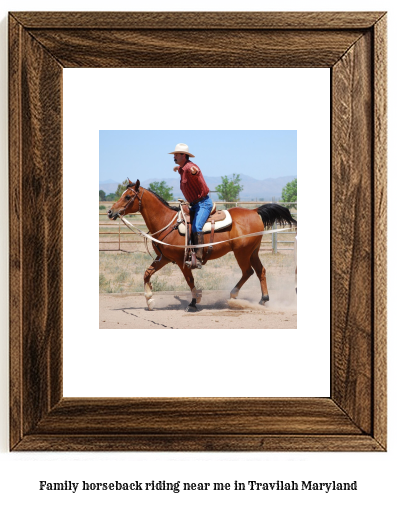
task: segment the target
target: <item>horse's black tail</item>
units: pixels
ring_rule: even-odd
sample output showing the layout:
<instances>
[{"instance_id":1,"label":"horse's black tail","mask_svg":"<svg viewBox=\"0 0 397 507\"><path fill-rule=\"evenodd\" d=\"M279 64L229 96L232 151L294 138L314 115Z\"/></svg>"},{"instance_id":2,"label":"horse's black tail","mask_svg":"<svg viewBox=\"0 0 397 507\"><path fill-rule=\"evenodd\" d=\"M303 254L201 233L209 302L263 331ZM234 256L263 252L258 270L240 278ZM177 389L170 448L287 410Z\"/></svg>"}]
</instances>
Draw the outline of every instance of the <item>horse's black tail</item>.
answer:
<instances>
[{"instance_id":1,"label":"horse's black tail","mask_svg":"<svg viewBox=\"0 0 397 507\"><path fill-rule=\"evenodd\" d=\"M259 207L256 211L260 215L264 225L266 227L272 226L276 221L281 225L287 224L291 226L296 226L297 222L291 215L289 209L278 204L274 203L268 203Z\"/></svg>"}]
</instances>

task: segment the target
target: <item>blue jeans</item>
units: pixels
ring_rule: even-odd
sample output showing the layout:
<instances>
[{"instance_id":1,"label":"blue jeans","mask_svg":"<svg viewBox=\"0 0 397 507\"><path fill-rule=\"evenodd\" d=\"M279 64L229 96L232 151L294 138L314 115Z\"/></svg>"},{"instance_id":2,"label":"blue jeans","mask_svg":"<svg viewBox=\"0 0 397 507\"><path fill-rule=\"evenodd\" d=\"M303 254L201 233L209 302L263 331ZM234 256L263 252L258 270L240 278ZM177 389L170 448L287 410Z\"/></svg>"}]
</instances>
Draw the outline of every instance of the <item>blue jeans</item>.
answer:
<instances>
[{"instance_id":1,"label":"blue jeans","mask_svg":"<svg viewBox=\"0 0 397 507\"><path fill-rule=\"evenodd\" d=\"M201 232L206 221L209 216L213 206L213 203L210 197L208 195L197 203L190 207L191 211L194 215L192 222L192 233Z\"/></svg>"}]
</instances>

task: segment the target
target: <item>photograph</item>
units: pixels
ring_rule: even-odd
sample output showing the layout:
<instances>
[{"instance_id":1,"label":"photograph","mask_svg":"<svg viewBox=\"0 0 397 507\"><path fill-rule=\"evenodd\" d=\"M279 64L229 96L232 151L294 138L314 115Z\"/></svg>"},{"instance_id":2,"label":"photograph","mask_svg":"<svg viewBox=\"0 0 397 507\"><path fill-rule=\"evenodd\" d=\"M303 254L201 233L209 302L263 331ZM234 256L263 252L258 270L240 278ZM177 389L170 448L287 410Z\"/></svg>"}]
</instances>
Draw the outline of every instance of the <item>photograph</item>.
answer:
<instances>
[{"instance_id":1,"label":"photograph","mask_svg":"<svg viewBox=\"0 0 397 507\"><path fill-rule=\"evenodd\" d=\"M100 297L99 328L136 328L157 329L166 328L293 329L297 327L297 264L297 131L204 130L196 131L115 131L99 132L99 285ZM174 141L184 139L188 144Z\"/></svg>"}]
</instances>

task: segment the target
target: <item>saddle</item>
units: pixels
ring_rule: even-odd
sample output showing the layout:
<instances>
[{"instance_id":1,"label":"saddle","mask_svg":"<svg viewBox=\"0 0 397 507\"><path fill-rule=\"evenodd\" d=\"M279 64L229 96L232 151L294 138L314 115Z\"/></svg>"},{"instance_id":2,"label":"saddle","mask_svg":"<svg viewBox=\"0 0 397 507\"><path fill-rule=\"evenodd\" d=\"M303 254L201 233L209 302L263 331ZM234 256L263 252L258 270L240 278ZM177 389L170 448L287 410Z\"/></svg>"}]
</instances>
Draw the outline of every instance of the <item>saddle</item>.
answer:
<instances>
[{"instance_id":1,"label":"saddle","mask_svg":"<svg viewBox=\"0 0 397 507\"><path fill-rule=\"evenodd\" d=\"M209 216L203 228L203 233L210 233L212 223L215 223L214 230L216 231L228 227L232 222L232 218L230 214L227 210L216 210L216 204L214 203L213 207ZM191 219L190 208L186 205L182 205L182 208L184 216L183 218L182 211L179 211L178 216L178 224L179 222L178 230L181 235L186 235L186 228L185 223L183 219L185 218L187 224L190 230Z\"/></svg>"}]
</instances>

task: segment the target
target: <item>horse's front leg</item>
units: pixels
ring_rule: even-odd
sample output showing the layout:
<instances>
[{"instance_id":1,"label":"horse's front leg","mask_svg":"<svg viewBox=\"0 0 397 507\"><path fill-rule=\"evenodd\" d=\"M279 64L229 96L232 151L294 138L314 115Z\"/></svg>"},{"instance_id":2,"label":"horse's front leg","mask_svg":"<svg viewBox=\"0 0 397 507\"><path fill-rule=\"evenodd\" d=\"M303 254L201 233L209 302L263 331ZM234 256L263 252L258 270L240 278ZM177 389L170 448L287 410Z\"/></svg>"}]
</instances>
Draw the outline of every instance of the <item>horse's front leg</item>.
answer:
<instances>
[{"instance_id":1,"label":"horse's front leg","mask_svg":"<svg viewBox=\"0 0 397 507\"><path fill-rule=\"evenodd\" d=\"M185 312L194 312L198 310L196 304L200 303L202 298L202 289L196 289L193 275L191 269L186 266L187 265L183 266L181 263L177 263L180 268L191 291L192 295L192 300L190 304L186 307Z\"/></svg>"},{"instance_id":2,"label":"horse's front leg","mask_svg":"<svg viewBox=\"0 0 397 507\"><path fill-rule=\"evenodd\" d=\"M163 267L170 262L170 261L163 256L158 256L153 262L150 267L147 268L144 275L144 292L149 311L154 309L155 304L155 300L153 299L152 284L150 283L150 279L154 273L158 271Z\"/></svg>"}]
</instances>

